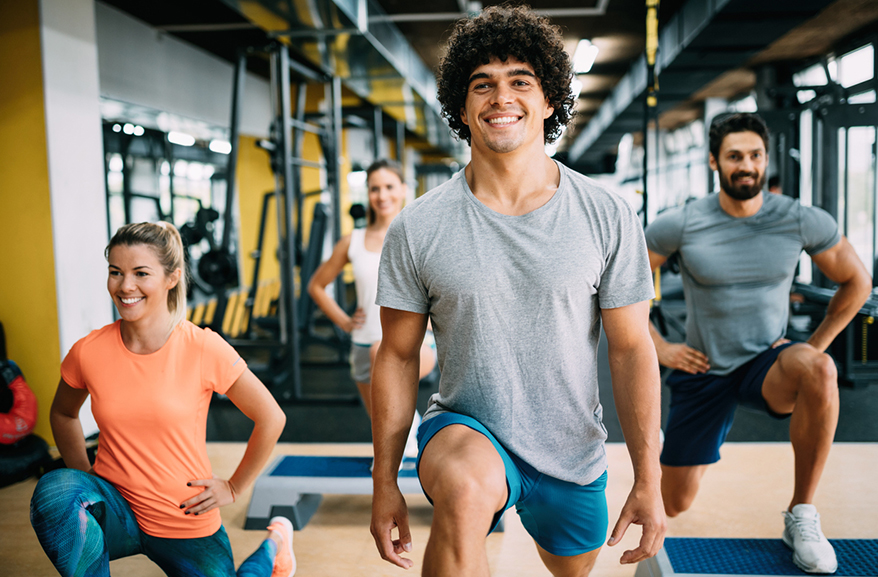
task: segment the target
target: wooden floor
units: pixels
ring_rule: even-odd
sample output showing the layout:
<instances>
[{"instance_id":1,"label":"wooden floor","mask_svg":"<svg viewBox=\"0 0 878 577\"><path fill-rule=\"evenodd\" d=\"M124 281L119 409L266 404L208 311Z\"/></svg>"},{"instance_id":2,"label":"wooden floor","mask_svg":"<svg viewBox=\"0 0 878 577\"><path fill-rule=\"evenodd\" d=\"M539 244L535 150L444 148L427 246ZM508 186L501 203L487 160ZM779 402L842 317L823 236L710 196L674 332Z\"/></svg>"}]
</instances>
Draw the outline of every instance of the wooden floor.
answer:
<instances>
[{"instance_id":1,"label":"wooden floor","mask_svg":"<svg viewBox=\"0 0 878 577\"><path fill-rule=\"evenodd\" d=\"M786 507L792 491L792 450L787 443L728 443L722 448L723 460L708 471L700 494L690 511L669 522L669 536L778 538L782 530L782 512ZM380 560L369 532L370 496L327 496L308 527L294 535L299 577L336 577L347 574L368 577L419 574L423 550L429 534L431 508L424 497L408 498L412 522L415 568L407 573ZM828 538L878 538L878 493L875 480L878 473L878 444L841 443L834 446L816 501ZM29 480L0 490L0 566L5 576L49 577L57 574L42 551L28 521L28 505L36 480ZM487 537L487 548L492 574L505 577L536 577L550 575L540 562L533 544L513 512L506 516L506 532ZM609 444L610 475L607 494L612 527L631 486L632 472L624 444ZM263 531L243 531L249 492L222 512L238 564L264 539ZM632 577L635 567L618 564L622 550L636 546L640 534L639 527L631 527L620 545L602 550L593 575L604 577ZM367 444L279 444L276 454L370 455L371 446ZM244 443L212 443L207 447L216 475L229 476L243 453ZM112 574L130 577L160 577L164 574L142 555L112 562Z\"/></svg>"}]
</instances>

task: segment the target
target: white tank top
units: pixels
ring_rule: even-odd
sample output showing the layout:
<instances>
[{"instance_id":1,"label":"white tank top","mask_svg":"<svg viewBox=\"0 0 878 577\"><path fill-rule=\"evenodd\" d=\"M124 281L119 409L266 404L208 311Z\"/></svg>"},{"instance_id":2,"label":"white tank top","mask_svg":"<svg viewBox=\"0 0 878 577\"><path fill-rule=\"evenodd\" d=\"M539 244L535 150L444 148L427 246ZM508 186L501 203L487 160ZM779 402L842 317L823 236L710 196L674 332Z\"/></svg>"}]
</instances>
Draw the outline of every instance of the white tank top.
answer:
<instances>
[{"instance_id":1,"label":"white tank top","mask_svg":"<svg viewBox=\"0 0 878 577\"><path fill-rule=\"evenodd\" d=\"M381 253L366 250L364 242L365 238L365 228L352 230L349 249L347 255L353 269L358 306L364 310L366 316L365 325L351 332L352 340L355 344L369 345L381 339L382 334L380 320L380 307L375 304L377 289L378 275Z\"/></svg>"}]
</instances>

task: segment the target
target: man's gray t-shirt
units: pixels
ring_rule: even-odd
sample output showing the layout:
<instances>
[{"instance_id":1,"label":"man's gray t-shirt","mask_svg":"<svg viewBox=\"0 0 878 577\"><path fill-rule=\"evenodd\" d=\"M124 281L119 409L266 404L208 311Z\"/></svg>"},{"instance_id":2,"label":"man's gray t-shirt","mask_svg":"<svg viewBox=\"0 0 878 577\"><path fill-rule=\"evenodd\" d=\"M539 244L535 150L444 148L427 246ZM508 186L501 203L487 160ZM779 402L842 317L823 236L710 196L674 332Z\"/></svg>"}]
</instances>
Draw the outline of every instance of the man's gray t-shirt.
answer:
<instances>
[{"instance_id":1,"label":"man's gray t-shirt","mask_svg":"<svg viewBox=\"0 0 878 577\"><path fill-rule=\"evenodd\" d=\"M802 249L813 255L825 251L841 241L837 225L829 214L817 207L807 207L788 197L763 192L763 205L755 215L744 218L733 218L720 207L718 194L713 194L662 214L646 228L648 249L666 257L678 252L687 311L686 338L688 345L702 352L708 357L711 374L726 375L767 349L785 334L788 318L790 289Z\"/></svg>"},{"instance_id":2,"label":"man's gray t-shirt","mask_svg":"<svg viewBox=\"0 0 878 577\"><path fill-rule=\"evenodd\" d=\"M653 298L653 287L641 225L627 201L560 164L560 187L546 204L523 216L499 214L475 199L462 172L405 208L389 227L382 252L377 299L379 306L430 315L436 342L441 376L438 393L432 396L425 420L447 410L470 416L486 426L506 448L544 474L571 482L588 485L606 470L604 443L606 436L598 394L596 358L600 329L600 309L620 307Z\"/></svg>"}]
</instances>

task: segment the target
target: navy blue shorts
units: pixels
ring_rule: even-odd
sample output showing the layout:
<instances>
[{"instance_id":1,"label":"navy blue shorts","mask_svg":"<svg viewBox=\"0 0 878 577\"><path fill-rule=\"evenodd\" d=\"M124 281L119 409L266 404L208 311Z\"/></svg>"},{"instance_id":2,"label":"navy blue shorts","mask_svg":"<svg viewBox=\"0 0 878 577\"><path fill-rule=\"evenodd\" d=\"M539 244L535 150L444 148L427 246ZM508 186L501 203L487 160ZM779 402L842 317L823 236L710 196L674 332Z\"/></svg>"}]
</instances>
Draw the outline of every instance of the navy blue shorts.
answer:
<instances>
[{"instance_id":1,"label":"navy blue shorts","mask_svg":"<svg viewBox=\"0 0 878 577\"><path fill-rule=\"evenodd\" d=\"M733 422L736 408L740 405L763 412L781 420L790 416L775 413L768 406L761 392L765 377L781 351L795 343L787 343L772 349L768 349L727 375L691 374L676 370L669 375L665 383L671 390L670 408L664 433L665 437L660 463L669 466L690 466L712 464L720 460L719 448L725 440Z\"/></svg>"},{"instance_id":2,"label":"navy blue shorts","mask_svg":"<svg viewBox=\"0 0 878 577\"><path fill-rule=\"evenodd\" d=\"M525 529L540 546L551 554L559 556L574 556L600 548L606 539L608 527L608 513L605 492L607 481L606 471L596 480L585 486L551 477L541 473L502 446L489 430L475 419L461 414L446 412L426 420L420 425L418 433L419 450L418 465L425 446L437 432L449 425L462 424L482 434L489 439L502 459L505 467L508 498L503 510L497 513L492 521L491 532L495 529L504 511L514 505Z\"/></svg>"}]
</instances>

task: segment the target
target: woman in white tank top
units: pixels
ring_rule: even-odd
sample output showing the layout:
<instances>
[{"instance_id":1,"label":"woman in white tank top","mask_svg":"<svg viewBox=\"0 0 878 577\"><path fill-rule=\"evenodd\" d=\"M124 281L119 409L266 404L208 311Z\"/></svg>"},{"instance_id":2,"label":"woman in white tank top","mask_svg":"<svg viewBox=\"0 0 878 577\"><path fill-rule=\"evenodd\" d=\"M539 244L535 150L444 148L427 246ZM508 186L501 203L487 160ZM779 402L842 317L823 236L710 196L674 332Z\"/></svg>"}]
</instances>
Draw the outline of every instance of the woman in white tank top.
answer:
<instances>
[{"instance_id":1,"label":"woman in white tank top","mask_svg":"<svg viewBox=\"0 0 878 577\"><path fill-rule=\"evenodd\" d=\"M368 202L368 226L363 229L356 229L337 243L330 258L315 271L308 285L308 291L312 299L334 324L351 334L353 342L351 356L352 374L363 400L366 411L371 416L371 397L370 372L381 337L380 308L375 303L377 288L378 270L383 242L390 223L401 212L407 189L401 167L393 161L377 160L367 170ZM350 261L353 267L358 307L352 315L348 315L325 290ZM425 341L420 353L420 379L430 373L435 365L435 355L430 345ZM411 452L407 446L407 455Z\"/></svg>"}]
</instances>

